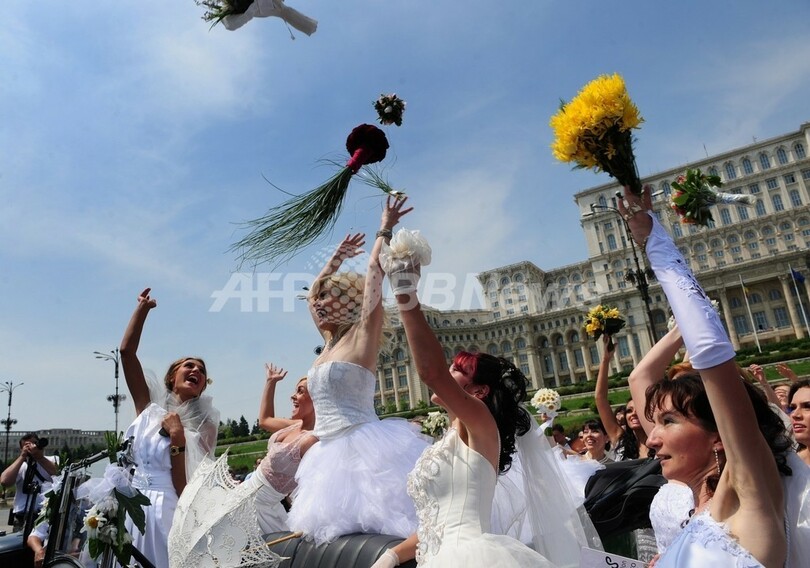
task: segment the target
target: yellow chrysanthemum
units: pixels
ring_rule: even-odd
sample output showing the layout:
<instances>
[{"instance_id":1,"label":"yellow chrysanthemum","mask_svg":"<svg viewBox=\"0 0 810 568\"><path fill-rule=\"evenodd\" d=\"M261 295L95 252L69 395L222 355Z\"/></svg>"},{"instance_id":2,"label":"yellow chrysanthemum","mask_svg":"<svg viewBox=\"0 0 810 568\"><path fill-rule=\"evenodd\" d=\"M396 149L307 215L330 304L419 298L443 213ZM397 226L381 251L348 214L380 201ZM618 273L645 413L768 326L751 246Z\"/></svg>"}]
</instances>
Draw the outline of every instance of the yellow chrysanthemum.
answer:
<instances>
[{"instance_id":1,"label":"yellow chrysanthemum","mask_svg":"<svg viewBox=\"0 0 810 568\"><path fill-rule=\"evenodd\" d=\"M638 127L643 120L638 109L629 96L623 78L617 74L600 76L589 83L568 103L563 105L559 112L550 118L550 124L556 136L551 150L556 159L565 162L575 162L580 166L589 168L602 167L595 153L600 150L606 150L609 159L613 159L618 150L610 145L605 148L603 139L608 132L613 130L625 132Z\"/></svg>"}]
</instances>

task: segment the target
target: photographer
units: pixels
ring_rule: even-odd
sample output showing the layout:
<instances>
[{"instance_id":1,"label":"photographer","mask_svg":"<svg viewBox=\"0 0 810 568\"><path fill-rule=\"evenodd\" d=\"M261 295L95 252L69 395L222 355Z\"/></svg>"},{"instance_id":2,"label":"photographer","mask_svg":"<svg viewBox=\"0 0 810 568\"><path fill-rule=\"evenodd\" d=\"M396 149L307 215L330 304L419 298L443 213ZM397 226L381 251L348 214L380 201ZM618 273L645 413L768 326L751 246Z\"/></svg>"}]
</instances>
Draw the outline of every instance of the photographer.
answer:
<instances>
[{"instance_id":1,"label":"photographer","mask_svg":"<svg viewBox=\"0 0 810 568\"><path fill-rule=\"evenodd\" d=\"M23 529L25 522L26 508L29 498L34 499L34 514L38 512L44 499L40 489L44 482L51 481L53 475L57 475L57 465L54 458L45 457L43 450L47 445L47 439L40 439L36 433L28 433L19 440L20 454L0 475L0 484L7 486L14 484L16 491L10 519L8 523L13 525L13 531L17 532ZM35 469L29 473L28 468L35 465Z\"/></svg>"}]
</instances>

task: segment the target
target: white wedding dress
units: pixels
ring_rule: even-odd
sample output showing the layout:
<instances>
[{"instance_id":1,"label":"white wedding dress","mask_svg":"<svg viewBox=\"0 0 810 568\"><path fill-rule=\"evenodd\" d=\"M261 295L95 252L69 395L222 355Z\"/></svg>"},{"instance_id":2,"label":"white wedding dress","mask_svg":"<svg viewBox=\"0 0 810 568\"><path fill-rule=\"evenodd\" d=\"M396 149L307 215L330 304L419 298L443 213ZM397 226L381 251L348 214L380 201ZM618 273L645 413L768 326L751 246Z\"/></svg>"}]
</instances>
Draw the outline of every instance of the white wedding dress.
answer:
<instances>
[{"instance_id":1,"label":"white wedding dress","mask_svg":"<svg viewBox=\"0 0 810 568\"><path fill-rule=\"evenodd\" d=\"M656 563L656 568L711 567L762 568L762 564L755 558L730 535L724 524L713 519L707 509L694 516L685 528L670 545L665 553L661 555Z\"/></svg>"},{"instance_id":2,"label":"white wedding dress","mask_svg":"<svg viewBox=\"0 0 810 568\"><path fill-rule=\"evenodd\" d=\"M451 428L442 440L425 450L408 478L408 492L415 502L419 521L418 534L417 562L420 567L441 568L460 566L467 568L497 566L501 568L540 567L555 566L543 556L511 537L489 534L492 505L497 479L496 471L488 460L467 446L460 438L456 429Z\"/></svg>"},{"instance_id":3,"label":"white wedding dress","mask_svg":"<svg viewBox=\"0 0 810 568\"><path fill-rule=\"evenodd\" d=\"M316 419L314 434L319 440L303 456L295 478L298 485L292 496L293 503L288 519L290 530L302 532L318 544L331 541L342 535L354 533L378 533L406 538L416 530L416 511L406 491L407 476L429 441L419 433L419 427L402 419L379 419L374 410L375 375L364 367L348 362L330 361L309 370L307 387L315 409Z\"/></svg>"}]
</instances>

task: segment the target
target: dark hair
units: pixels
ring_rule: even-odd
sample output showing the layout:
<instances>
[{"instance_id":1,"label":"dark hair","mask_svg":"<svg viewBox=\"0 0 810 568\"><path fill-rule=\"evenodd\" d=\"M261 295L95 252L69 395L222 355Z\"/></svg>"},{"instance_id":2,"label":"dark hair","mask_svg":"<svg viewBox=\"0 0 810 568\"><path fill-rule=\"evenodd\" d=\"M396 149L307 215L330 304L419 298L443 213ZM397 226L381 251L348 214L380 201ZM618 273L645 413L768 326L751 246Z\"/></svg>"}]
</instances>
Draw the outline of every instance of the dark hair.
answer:
<instances>
[{"instance_id":1,"label":"dark hair","mask_svg":"<svg viewBox=\"0 0 810 568\"><path fill-rule=\"evenodd\" d=\"M674 379L661 381L650 386L646 392L646 400L645 417L652 422L655 410L660 409L668 397L673 408L683 415L697 420L700 426L709 432L718 432L717 426L703 382L698 372L686 370ZM741 377L740 380L745 388L754 411L756 420L762 435L770 447L780 474L791 475L793 470L787 465L787 454L792 445L782 420L770 407L763 393ZM707 480L707 485L712 492L716 489L720 475L712 475Z\"/></svg>"},{"instance_id":2,"label":"dark hair","mask_svg":"<svg viewBox=\"0 0 810 568\"><path fill-rule=\"evenodd\" d=\"M586 429L591 430L598 430L607 436L607 432L601 420L597 419L592 419L585 421L582 425L581 429L584 430Z\"/></svg>"},{"instance_id":3,"label":"dark hair","mask_svg":"<svg viewBox=\"0 0 810 568\"><path fill-rule=\"evenodd\" d=\"M472 384L489 386L489 393L483 400L495 419L499 432L501 444L499 462L499 474L508 471L512 462L512 455L516 450L515 439L529 431L531 424L531 416L519 405L526 399L528 381L524 374L508 360L483 353L473 353L461 351L454 358L453 364L461 371L472 378Z\"/></svg>"},{"instance_id":4,"label":"dark hair","mask_svg":"<svg viewBox=\"0 0 810 568\"><path fill-rule=\"evenodd\" d=\"M792 403L792 400L796 392L802 388L810 388L810 379L803 379L798 381L791 384L788 396L788 404Z\"/></svg>"},{"instance_id":5,"label":"dark hair","mask_svg":"<svg viewBox=\"0 0 810 568\"><path fill-rule=\"evenodd\" d=\"M169 392L173 392L174 386L174 377L178 368L184 363L189 360L197 361L202 364L203 372L207 379L207 369L204 360L199 357L183 357L171 363L164 378L164 384ZM203 391L204 391L208 383L204 382Z\"/></svg>"},{"instance_id":6,"label":"dark hair","mask_svg":"<svg viewBox=\"0 0 810 568\"><path fill-rule=\"evenodd\" d=\"M565 430L563 426L558 423L554 423L551 428L553 432L561 432L559 433L565 434Z\"/></svg>"},{"instance_id":7,"label":"dark hair","mask_svg":"<svg viewBox=\"0 0 810 568\"><path fill-rule=\"evenodd\" d=\"M33 432L29 432L27 433L21 437L18 443L20 448L22 448L22 447L25 442L34 440L39 441L39 437L37 433Z\"/></svg>"}]
</instances>

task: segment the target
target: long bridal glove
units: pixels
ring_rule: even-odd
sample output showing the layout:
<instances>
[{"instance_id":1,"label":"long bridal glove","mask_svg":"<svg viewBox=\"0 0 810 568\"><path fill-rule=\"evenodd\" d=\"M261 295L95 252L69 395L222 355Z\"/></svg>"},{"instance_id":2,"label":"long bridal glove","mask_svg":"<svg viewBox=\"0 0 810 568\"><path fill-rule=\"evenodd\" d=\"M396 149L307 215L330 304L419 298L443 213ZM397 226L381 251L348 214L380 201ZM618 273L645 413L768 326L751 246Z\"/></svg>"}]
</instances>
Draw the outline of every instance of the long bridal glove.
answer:
<instances>
[{"instance_id":1,"label":"long bridal glove","mask_svg":"<svg viewBox=\"0 0 810 568\"><path fill-rule=\"evenodd\" d=\"M646 253L657 279L665 293L681 332L693 366L696 370L707 369L718 365L733 358L735 353L717 311L687 265L682 255L655 215L648 212L653 222L652 229L646 244Z\"/></svg>"}]
</instances>

